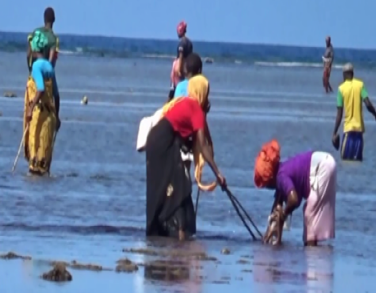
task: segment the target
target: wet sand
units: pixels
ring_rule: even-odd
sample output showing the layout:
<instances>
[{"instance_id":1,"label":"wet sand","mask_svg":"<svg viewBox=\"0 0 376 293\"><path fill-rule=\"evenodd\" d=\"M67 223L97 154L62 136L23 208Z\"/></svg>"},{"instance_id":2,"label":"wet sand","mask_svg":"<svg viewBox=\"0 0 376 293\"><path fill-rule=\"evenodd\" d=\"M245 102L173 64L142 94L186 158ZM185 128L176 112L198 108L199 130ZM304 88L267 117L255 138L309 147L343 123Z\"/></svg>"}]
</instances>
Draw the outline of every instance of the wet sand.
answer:
<instances>
[{"instance_id":1,"label":"wet sand","mask_svg":"<svg viewBox=\"0 0 376 293\"><path fill-rule=\"evenodd\" d=\"M318 248L303 249L301 240L302 228L302 209L294 213L291 231L284 232L284 245L280 248L265 246L251 240L232 207L226 195L219 190L201 196L198 217L198 235L195 241L184 243L144 239L145 181L145 157L135 151L135 142L140 118L151 113L165 101L168 90L169 63L150 60L124 62L119 70L119 60L87 58L62 57L58 66L58 76L62 99L61 111L62 127L57 139L51 178L34 178L26 175L27 163L21 158L14 176L10 172L22 134L22 99L26 70L24 62L14 66L21 58L16 54L2 54L0 60L8 71L0 83L0 92L11 91L17 94L16 98L0 97L0 124L1 210L0 232L1 254L12 251L18 254L32 256L31 260L0 260L0 275L8 281L0 284L1 293L28 292L101 292L105 291L122 292L130 288L132 292L215 292L244 291L244 286L251 292L372 292L376 269L376 229L374 225L376 187L373 183L376 158L372 143L376 130L374 121L366 112L365 161L361 164L338 163L338 186L336 220L336 239ZM211 81L212 108L209 117L218 165L227 178L230 189L240 200L263 233L272 201L272 193L254 189L252 179L254 158L262 143L274 137L282 143L282 156L286 157L311 148L331 152L338 160L339 156L333 149L330 142L335 112L335 95L324 95L320 86L320 69L302 69L248 68L238 66L222 66L213 64L204 68ZM53 268L51 261L63 261L68 263L67 269L72 275L72 282L53 283L39 277ZM117 272L118 261L127 258L138 266L138 270ZM358 71L371 93L376 93L376 87L372 85L372 72ZM94 264L111 270L76 268L71 266L73 259L81 264ZM150 253L133 253L128 249L148 248ZM84 94L90 98L87 107L80 104ZM333 85L340 80L339 72L333 72ZM191 255L207 255L209 259L200 259ZM204 177L208 180L213 179L208 169ZM83 69L90 65L90 73ZM180 255L190 253L190 257Z\"/></svg>"}]
</instances>

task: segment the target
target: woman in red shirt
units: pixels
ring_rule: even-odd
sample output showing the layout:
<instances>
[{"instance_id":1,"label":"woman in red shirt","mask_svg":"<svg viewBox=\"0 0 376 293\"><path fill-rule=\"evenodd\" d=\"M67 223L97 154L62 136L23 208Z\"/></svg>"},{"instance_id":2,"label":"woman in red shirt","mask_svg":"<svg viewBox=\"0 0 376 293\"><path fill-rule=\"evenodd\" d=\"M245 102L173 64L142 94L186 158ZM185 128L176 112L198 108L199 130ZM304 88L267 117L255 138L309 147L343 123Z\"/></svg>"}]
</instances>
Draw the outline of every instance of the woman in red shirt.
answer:
<instances>
[{"instance_id":1,"label":"woman in red shirt","mask_svg":"<svg viewBox=\"0 0 376 293\"><path fill-rule=\"evenodd\" d=\"M177 237L182 240L196 234L196 222L191 194L192 190L192 184L189 173L182 161L180 150L186 139L193 135L193 144L199 148L204 158L215 174L221 187L226 186L226 181L219 171L214 161L211 149L206 142L208 138L208 129L206 121L206 114L209 108L208 96L209 92L209 83L204 76L198 75L189 80L188 92L193 94L187 98L183 98L170 102L169 106L160 122L152 128L148 136L146 146L147 174L147 223L146 232L147 236L158 236Z\"/></svg>"}]
</instances>

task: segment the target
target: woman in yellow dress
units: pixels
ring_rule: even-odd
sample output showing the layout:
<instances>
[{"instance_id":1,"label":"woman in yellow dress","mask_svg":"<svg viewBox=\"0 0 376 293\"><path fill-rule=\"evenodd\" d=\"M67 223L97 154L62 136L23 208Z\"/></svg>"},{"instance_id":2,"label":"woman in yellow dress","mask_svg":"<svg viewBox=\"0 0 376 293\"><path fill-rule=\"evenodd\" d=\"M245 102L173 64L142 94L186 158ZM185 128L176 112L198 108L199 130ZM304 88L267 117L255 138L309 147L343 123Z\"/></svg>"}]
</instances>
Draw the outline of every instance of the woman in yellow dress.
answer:
<instances>
[{"instance_id":1,"label":"woman in yellow dress","mask_svg":"<svg viewBox=\"0 0 376 293\"><path fill-rule=\"evenodd\" d=\"M35 30L30 44L33 57L35 60L32 65L31 73L27 83L25 96L24 119L24 128L25 138L24 145L25 157L29 164L29 172L34 174L41 175L49 173L52 157L54 137L60 123L56 110L54 97L59 97L53 65L45 57L44 53L49 43L48 37L43 30Z\"/></svg>"}]
</instances>

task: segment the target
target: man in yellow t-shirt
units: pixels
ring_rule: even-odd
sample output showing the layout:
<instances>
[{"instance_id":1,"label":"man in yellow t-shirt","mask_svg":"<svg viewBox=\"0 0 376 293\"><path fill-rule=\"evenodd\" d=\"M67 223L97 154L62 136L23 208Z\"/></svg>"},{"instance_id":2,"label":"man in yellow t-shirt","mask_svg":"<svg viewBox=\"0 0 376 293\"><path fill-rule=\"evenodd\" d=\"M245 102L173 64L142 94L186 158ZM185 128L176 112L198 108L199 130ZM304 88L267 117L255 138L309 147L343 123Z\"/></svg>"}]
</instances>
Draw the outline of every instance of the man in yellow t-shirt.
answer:
<instances>
[{"instance_id":1,"label":"man in yellow t-shirt","mask_svg":"<svg viewBox=\"0 0 376 293\"><path fill-rule=\"evenodd\" d=\"M345 111L344 124L344 128L341 149L341 157L343 160L356 161L363 161L363 134L365 131L362 108L362 103L364 102L368 111L376 118L376 112L374 107L368 97L368 93L363 82L359 79L354 78L354 69L352 63L346 63L343 68L343 83L339 86L337 96L337 115L332 140L334 145L338 144L339 139L337 133L342 120L343 112L343 108Z\"/></svg>"}]
</instances>

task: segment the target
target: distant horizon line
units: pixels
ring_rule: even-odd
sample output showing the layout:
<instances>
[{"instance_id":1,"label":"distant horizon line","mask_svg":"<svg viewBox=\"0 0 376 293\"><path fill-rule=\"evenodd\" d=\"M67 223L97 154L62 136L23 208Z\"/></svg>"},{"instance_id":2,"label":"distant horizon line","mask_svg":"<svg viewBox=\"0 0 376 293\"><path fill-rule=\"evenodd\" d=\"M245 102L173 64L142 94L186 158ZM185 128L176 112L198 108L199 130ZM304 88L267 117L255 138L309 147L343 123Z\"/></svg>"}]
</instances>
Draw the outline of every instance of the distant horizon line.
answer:
<instances>
[{"instance_id":1,"label":"distant horizon line","mask_svg":"<svg viewBox=\"0 0 376 293\"><path fill-rule=\"evenodd\" d=\"M239 42L227 41L209 41L205 40L193 39L193 42L206 43L234 44L235 45L251 45L266 46L285 47L308 48L317 49L321 49L325 46L319 47L321 46L302 45L284 44L262 43ZM89 37L112 38L124 39L141 40L163 41L167 41L172 42L177 41L177 39L157 38L137 37L128 37L112 35L90 34L71 33L67 33L61 32L63 33L57 33L58 36L64 36ZM334 47L335 49L346 50L346 49L362 51L375 51L376 48L367 48L345 47ZM6 31L0 30L0 33L13 33L24 34L28 34L31 32L15 31Z\"/></svg>"}]
</instances>

